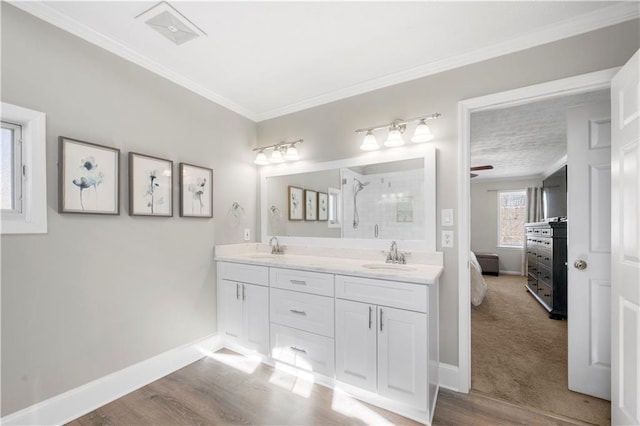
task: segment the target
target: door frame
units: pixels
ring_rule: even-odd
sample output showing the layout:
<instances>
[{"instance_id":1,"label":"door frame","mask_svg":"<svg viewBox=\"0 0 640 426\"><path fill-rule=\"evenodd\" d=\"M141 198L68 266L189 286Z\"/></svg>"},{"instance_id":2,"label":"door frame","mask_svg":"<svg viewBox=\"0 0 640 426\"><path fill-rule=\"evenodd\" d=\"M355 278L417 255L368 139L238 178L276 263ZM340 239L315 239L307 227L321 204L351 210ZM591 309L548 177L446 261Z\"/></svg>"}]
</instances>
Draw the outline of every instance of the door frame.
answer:
<instances>
[{"instance_id":1,"label":"door frame","mask_svg":"<svg viewBox=\"0 0 640 426\"><path fill-rule=\"evenodd\" d=\"M616 67L608 69L506 91L460 101L458 105L458 249L458 386L458 392L468 393L471 388L471 315L469 259L471 226L470 221L470 117L471 113L476 112L516 106L561 96L583 93L609 88L611 80L621 67Z\"/></svg>"}]
</instances>

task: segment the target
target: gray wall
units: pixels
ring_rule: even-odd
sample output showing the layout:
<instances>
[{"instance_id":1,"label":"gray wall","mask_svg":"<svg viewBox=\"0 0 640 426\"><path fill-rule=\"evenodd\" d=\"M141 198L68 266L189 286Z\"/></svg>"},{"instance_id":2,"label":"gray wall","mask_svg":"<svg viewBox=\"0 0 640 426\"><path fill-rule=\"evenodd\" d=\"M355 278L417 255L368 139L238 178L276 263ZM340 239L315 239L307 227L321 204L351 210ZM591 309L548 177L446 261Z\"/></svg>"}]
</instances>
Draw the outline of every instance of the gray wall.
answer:
<instances>
[{"instance_id":1,"label":"gray wall","mask_svg":"<svg viewBox=\"0 0 640 426\"><path fill-rule=\"evenodd\" d=\"M518 272L522 273L522 248L497 248L498 215L497 196L499 190L517 190L529 187L542 185L542 179L538 180L488 181L471 180L471 249L475 252L487 252L499 254L499 265L500 271Z\"/></svg>"},{"instance_id":2,"label":"gray wall","mask_svg":"<svg viewBox=\"0 0 640 426\"><path fill-rule=\"evenodd\" d=\"M286 138L302 138L306 141L300 151L305 160L326 161L360 155L361 136L354 133L355 129L391 121L397 118L406 118L437 112L443 113L442 117L429 123L435 138L434 143L438 151L437 190L438 228L440 232L440 208L457 208L458 189L457 174L458 162L457 107L460 100L590 72L624 64L639 47L639 24L636 20L571 38L382 89L258 123L258 145L264 146ZM441 281L440 304L440 318L441 360L452 365L458 365L458 337L457 248L444 248L445 271ZM457 223L453 230L457 232Z\"/></svg>"},{"instance_id":3,"label":"gray wall","mask_svg":"<svg viewBox=\"0 0 640 426\"><path fill-rule=\"evenodd\" d=\"M2 43L2 101L47 113L47 163L48 235L1 236L2 319L2 416L181 345L216 332L214 244L242 241L242 227L256 228L256 171L250 149L256 143L256 124L120 58L41 21L3 2L1 27ZM174 160L174 174L180 161L188 162L214 168L214 220L178 218L176 181L174 193L174 218L129 217L128 213L126 153L132 151ZM121 214L117 216L57 214L57 139L60 134L121 149ZM243 206L247 216L237 221L228 212L234 200Z\"/></svg>"}]
</instances>

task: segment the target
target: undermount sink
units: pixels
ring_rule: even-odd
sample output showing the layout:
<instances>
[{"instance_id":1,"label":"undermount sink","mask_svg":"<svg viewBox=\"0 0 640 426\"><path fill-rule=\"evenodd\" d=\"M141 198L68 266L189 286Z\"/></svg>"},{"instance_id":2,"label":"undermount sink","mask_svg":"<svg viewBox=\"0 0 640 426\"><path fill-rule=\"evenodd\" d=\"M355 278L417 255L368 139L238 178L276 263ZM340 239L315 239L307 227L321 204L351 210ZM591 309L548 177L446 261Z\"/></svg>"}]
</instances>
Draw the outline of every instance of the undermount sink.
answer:
<instances>
[{"instance_id":1,"label":"undermount sink","mask_svg":"<svg viewBox=\"0 0 640 426\"><path fill-rule=\"evenodd\" d=\"M409 266L400 264L374 263L370 264L363 264L362 267L367 269L382 270L387 270L408 271L412 271L416 268Z\"/></svg>"}]
</instances>

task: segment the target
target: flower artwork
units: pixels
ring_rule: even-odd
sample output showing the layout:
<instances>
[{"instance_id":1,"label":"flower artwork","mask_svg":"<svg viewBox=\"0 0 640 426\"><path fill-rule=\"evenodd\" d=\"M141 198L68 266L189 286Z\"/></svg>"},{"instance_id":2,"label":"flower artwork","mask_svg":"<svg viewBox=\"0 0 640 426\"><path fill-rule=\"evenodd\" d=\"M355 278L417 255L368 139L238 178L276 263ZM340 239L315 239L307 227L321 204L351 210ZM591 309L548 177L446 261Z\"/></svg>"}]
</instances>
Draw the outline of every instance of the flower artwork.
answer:
<instances>
[{"instance_id":1,"label":"flower artwork","mask_svg":"<svg viewBox=\"0 0 640 426\"><path fill-rule=\"evenodd\" d=\"M64 137L59 137L59 212L67 213L119 214L119 157L120 151L117 149Z\"/></svg>"},{"instance_id":2,"label":"flower artwork","mask_svg":"<svg viewBox=\"0 0 640 426\"><path fill-rule=\"evenodd\" d=\"M318 215L317 200L318 199L316 191L308 190L304 190L305 202L305 220L310 221L314 221L318 219Z\"/></svg>"},{"instance_id":3,"label":"flower artwork","mask_svg":"<svg viewBox=\"0 0 640 426\"><path fill-rule=\"evenodd\" d=\"M289 220L295 221L296 220L303 220L304 218L303 190L304 189L292 186L288 186L289 210Z\"/></svg>"},{"instance_id":4,"label":"flower artwork","mask_svg":"<svg viewBox=\"0 0 640 426\"><path fill-rule=\"evenodd\" d=\"M172 195L173 189L173 182L172 177L173 163L172 161L140 154L136 153L129 153L129 207L130 215L141 216L162 216L169 217L173 215Z\"/></svg>"},{"instance_id":5,"label":"flower artwork","mask_svg":"<svg viewBox=\"0 0 640 426\"><path fill-rule=\"evenodd\" d=\"M328 219L328 193L318 192L318 220L321 221L327 221Z\"/></svg>"},{"instance_id":6,"label":"flower artwork","mask_svg":"<svg viewBox=\"0 0 640 426\"><path fill-rule=\"evenodd\" d=\"M213 170L211 169L184 163L180 163L180 215L183 217L188 217L213 218L212 208L213 182Z\"/></svg>"}]
</instances>

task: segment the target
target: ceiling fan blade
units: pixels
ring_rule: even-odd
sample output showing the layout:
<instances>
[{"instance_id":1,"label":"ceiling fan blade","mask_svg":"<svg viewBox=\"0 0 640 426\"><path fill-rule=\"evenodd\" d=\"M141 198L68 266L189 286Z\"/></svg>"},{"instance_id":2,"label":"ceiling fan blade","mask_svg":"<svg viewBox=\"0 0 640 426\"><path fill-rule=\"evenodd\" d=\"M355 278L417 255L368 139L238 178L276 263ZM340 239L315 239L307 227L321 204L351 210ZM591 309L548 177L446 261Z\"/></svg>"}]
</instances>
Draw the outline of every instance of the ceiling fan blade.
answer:
<instances>
[{"instance_id":1,"label":"ceiling fan blade","mask_svg":"<svg viewBox=\"0 0 640 426\"><path fill-rule=\"evenodd\" d=\"M487 170L493 169L493 166L491 165L484 165L482 166L478 166L470 167L471 172L472 171Z\"/></svg>"},{"instance_id":2,"label":"ceiling fan blade","mask_svg":"<svg viewBox=\"0 0 640 426\"><path fill-rule=\"evenodd\" d=\"M478 174L472 173L470 173L470 178L473 178L478 176Z\"/></svg>"}]
</instances>

